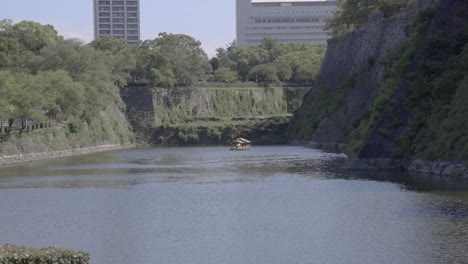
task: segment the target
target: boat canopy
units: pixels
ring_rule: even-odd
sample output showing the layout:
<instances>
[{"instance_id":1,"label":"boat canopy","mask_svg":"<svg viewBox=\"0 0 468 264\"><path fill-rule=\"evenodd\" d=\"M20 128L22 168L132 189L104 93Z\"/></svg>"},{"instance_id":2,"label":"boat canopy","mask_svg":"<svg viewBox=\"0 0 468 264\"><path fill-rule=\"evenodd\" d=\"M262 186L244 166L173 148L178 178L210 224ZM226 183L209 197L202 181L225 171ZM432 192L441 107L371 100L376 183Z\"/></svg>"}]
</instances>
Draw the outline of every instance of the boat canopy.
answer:
<instances>
[{"instance_id":1,"label":"boat canopy","mask_svg":"<svg viewBox=\"0 0 468 264\"><path fill-rule=\"evenodd\" d=\"M248 140L243 138L237 138L234 142L241 144L249 144L252 142Z\"/></svg>"}]
</instances>

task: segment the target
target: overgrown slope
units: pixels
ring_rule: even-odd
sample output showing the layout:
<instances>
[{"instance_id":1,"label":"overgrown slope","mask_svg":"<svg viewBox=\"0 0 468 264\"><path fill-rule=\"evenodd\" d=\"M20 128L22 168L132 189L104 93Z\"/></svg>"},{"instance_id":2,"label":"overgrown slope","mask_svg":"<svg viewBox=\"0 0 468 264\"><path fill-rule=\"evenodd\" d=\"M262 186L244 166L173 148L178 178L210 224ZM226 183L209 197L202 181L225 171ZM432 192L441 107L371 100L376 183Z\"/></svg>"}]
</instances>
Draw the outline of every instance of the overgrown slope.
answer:
<instances>
[{"instance_id":1,"label":"overgrown slope","mask_svg":"<svg viewBox=\"0 0 468 264\"><path fill-rule=\"evenodd\" d=\"M350 157L362 160L400 160L390 166L406 166L404 162L416 157L421 157L427 160L436 160L467 161L468 159L467 82L468 1L460 0L442 0L433 8L421 7L390 18L374 15L367 26L331 41L317 83L307 95L302 106L296 113L291 127L292 139L299 139L330 143L345 143Z\"/></svg>"},{"instance_id":2,"label":"overgrown slope","mask_svg":"<svg viewBox=\"0 0 468 264\"><path fill-rule=\"evenodd\" d=\"M156 145L213 144L224 144L229 142L235 137L242 136L255 138L255 142L286 143L288 138L284 136L287 129L291 112L297 108L308 87L259 87L254 84L213 84L209 87L167 88L127 87L121 94L127 106L127 114L132 125L143 140Z\"/></svg>"},{"instance_id":3,"label":"overgrown slope","mask_svg":"<svg viewBox=\"0 0 468 264\"><path fill-rule=\"evenodd\" d=\"M129 125L123 113L124 105L119 95L119 84L123 74L114 71L115 61L106 53L76 40L66 40L56 32L52 26L26 21L15 24L4 19L0 24L0 156L36 153L113 144L130 144L134 137Z\"/></svg>"}]
</instances>

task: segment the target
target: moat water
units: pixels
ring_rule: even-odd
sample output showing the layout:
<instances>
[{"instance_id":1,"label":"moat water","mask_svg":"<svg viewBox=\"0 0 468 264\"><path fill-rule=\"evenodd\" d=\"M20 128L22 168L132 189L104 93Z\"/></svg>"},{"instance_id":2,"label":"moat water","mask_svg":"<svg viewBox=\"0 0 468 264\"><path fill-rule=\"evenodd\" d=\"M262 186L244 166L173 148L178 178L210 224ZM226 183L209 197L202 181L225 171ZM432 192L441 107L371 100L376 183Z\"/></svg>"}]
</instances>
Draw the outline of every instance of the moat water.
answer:
<instances>
[{"instance_id":1,"label":"moat water","mask_svg":"<svg viewBox=\"0 0 468 264\"><path fill-rule=\"evenodd\" d=\"M154 263L173 264L264 264L354 263L358 264L392 263L468 263L468 184L462 181L432 176L376 172L372 173L350 173L343 169L343 156L300 147L255 147L249 152L229 152L226 147L197 147L192 148L142 149L118 151L0 168L0 243L39 247L52 246L84 250L92 254L92 263L101 264L113 263L132 264Z\"/></svg>"}]
</instances>

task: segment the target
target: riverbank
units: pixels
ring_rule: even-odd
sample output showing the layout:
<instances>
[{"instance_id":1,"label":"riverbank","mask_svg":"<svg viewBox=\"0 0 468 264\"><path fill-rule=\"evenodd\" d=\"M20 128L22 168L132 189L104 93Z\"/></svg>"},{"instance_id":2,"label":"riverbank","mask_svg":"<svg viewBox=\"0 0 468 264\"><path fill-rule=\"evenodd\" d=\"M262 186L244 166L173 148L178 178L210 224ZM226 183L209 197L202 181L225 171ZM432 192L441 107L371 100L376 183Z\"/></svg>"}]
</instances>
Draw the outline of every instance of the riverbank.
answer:
<instances>
[{"instance_id":1,"label":"riverbank","mask_svg":"<svg viewBox=\"0 0 468 264\"><path fill-rule=\"evenodd\" d=\"M408 161L389 159L349 159L349 156L345 154L345 145L340 143L329 143L311 142L296 140L290 143L290 145L297 146L303 146L308 148L321 149L330 152L344 153L348 160L348 170L354 171L377 170L383 171L406 170L410 172L422 173L431 175L435 175L460 179L468 179L468 166L462 162L454 160L450 161L435 160L431 161L419 158L413 158Z\"/></svg>"},{"instance_id":2,"label":"riverbank","mask_svg":"<svg viewBox=\"0 0 468 264\"><path fill-rule=\"evenodd\" d=\"M112 145L104 145L92 147L63 150L37 153L23 154L4 156L0 156L0 166L5 166L36 161L47 160L68 157L73 156L90 154L94 153L114 150L125 149L134 147L134 145L121 145L116 144Z\"/></svg>"}]
</instances>

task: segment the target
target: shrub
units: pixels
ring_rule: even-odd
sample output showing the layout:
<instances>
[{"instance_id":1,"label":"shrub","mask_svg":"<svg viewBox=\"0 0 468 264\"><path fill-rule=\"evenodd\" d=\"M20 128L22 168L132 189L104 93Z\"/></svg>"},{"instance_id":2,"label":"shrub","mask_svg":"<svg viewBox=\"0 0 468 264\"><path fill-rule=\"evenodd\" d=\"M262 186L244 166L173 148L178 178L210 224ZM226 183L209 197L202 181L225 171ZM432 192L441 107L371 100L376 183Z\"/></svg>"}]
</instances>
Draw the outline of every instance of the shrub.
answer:
<instances>
[{"instance_id":1,"label":"shrub","mask_svg":"<svg viewBox=\"0 0 468 264\"><path fill-rule=\"evenodd\" d=\"M85 252L72 250L60 249L53 247L39 249L22 247L14 246L7 244L0 248L0 263L5 264L76 264L86 264L90 263L90 255Z\"/></svg>"}]
</instances>

